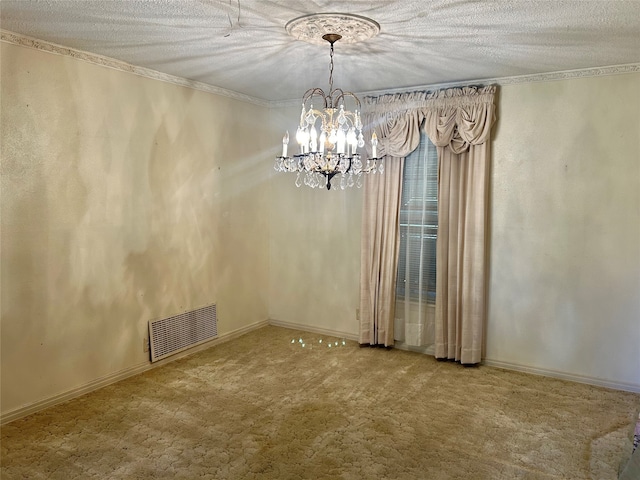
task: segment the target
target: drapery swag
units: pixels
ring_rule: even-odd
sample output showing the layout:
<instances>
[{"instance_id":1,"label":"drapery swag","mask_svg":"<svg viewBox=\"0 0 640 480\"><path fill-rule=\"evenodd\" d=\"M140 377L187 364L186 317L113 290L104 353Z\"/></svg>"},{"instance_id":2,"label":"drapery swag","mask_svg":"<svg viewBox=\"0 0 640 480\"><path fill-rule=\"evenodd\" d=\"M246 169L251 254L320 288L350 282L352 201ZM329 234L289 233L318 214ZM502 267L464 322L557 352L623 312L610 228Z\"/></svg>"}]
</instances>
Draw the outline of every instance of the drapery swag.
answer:
<instances>
[{"instance_id":1,"label":"drapery swag","mask_svg":"<svg viewBox=\"0 0 640 480\"><path fill-rule=\"evenodd\" d=\"M419 145L421 126L438 149L438 228L436 274L435 356L471 364L480 362L483 354L486 292L488 188L490 157L490 131L495 118L495 85L480 88L470 87L448 89L435 92L415 92L365 98L364 121L366 127L375 131L379 139L378 156L386 155L384 175L368 175L365 184L362 227L360 319L360 343L393 345L393 325L399 240L398 233L398 216L402 187L402 170L404 158Z\"/></svg>"}]
</instances>

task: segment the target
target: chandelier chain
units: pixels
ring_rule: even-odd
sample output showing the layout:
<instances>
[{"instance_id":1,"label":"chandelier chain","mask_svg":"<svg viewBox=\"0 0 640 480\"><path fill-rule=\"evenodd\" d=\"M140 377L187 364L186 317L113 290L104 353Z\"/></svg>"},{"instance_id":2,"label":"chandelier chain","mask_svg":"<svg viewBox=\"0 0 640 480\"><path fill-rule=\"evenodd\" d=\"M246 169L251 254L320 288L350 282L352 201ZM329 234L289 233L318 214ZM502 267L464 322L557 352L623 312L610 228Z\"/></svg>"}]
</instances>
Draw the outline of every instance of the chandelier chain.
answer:
<instances>
[{"instance_id":1,"label":"chandelier chain","mask_svg":"<svg viewBox=\"0 0 640 480\"><path fill-rule=\"evenodd\" d=\"M333 43L331 43L330 54L330 65L329 86L329 94L330 96L333 91L333 79L334 59L333 61L334 53L334 47Z\"/></svg>"}]
</instances>

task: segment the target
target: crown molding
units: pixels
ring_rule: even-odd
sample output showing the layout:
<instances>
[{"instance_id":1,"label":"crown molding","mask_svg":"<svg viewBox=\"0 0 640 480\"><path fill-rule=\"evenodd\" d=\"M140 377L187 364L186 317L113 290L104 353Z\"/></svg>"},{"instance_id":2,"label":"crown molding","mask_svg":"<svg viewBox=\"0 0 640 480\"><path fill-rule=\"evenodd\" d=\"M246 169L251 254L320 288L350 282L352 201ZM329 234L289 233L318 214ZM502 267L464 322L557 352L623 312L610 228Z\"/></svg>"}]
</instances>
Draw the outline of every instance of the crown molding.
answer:
<instances>
[{"instance_id":1,"label":"crown molding","mask_svg":"<svg viewBox=\"0 0 640 480\"><path fill-rule=\"evenodd\" d=\"M270 101L270 107L275 108L297 107L299 110L302 103L302 94L300 98L294 99L280 100ZM359 93L356 95L360 95Z\"/></svg>"},{"instance_id":2,"label":"crown molding","mask_svg":"<svg viewBox=\"0 0 640 480\"><path fill-rule=\"evenodd\" d=\"M151 69L137 66L112 58L60 45L4 30L0 30L0 41L24 47L59 55L66 56L89 63L140 76L221 96L265 107L269 107L271 103L269 101L212 85L164 73Z\"/></svg>"},{"instance_id":3,"label":"crown molding","mask_svg":"<svg viewBox=\"0 0 640 480\"><path fill-rule=\"evenodd\" d=\"M501 77L421 85L406 87L359 92L355 93L361 98L417 91L432 91L450 88L474 85L498 85L503 86L507 85L533 83L546 82L603 76L617 75L635 73L640 73L640 63L629 64L587 68L554 72L506 77ZM299 106L302 98L269 102L272 108L281 108Z\"/></svg>"},{"instance_id":4,"label":"crown molding","mask_svg":"<svg viewBox=\"0 0 640 480\"><path fill-rule=\"evenodd\" d=\"M640 73L640 63L634 64L617 65L598 67L534 74L506 77L487 78L481 79L442 83L373 91L359 92L356 94L362 97L370 97L415 91L432 91L450 88L474 85L498 85L503 86L507 85L546 82L603 76L617 75L635 73Z\"/></svg>"},{"instance_id":5,"label":"crown molding","mask_svg":"<svg viewBox=\"0 0 640 480\"><path fill-rule=\"evenodd\" d=\"M137 66L115 59L67 47L0 29L0 41L35 49L59 55L68 56L86 62L164 82L186 87L264 107L275 108L291 107L300 105L301 99L294 99L271 101L262 99L219 87ZM415 86L362 92L356 92L359 97L376 96L414 91L431 91L449 88L481 84L485 85L496 84L501 86L519 84L545 82L603 76L627 74L640 72L640 63L607 66L534 74L506 77L501 77L420 85Z\"/></svg>"},{"instance_id":6,"label":"crown molding","mask_svg":"<svg viewBox=\"0 0 640 480\"><path fill-rule=\"evenodd\" d=\"M628 64L586 68L545 73L490 79L484 81L488 83L496 83L500 85L543 82L592 77L618 75L623 74L636 73L640 72L640 62L633 64Z\"/></svg>"}]
</instances>

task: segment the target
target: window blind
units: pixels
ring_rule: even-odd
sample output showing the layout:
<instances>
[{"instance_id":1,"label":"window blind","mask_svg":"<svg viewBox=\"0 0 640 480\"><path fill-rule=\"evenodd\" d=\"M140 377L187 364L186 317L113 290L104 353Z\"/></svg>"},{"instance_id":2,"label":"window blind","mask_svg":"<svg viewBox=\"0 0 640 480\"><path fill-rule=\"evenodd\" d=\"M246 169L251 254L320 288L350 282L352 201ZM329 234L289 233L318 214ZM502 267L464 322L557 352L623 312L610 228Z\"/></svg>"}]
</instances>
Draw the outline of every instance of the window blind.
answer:
<instances>
[{"instance_id":1,"label":"window blind","mask_svg":"<svg viewBox=\"0 0 640 480\"><path fill-rule=\"evenodd\" d=\"M403 186L399 216L399 224L400 244L396 296L403 298L409 297L412 301L435 303L436 267L436 245L438 225L437 210L437 178L438 168L437 149L423 131L418 149L406 157L404 165Z\"/></svg>"}]
</instances>

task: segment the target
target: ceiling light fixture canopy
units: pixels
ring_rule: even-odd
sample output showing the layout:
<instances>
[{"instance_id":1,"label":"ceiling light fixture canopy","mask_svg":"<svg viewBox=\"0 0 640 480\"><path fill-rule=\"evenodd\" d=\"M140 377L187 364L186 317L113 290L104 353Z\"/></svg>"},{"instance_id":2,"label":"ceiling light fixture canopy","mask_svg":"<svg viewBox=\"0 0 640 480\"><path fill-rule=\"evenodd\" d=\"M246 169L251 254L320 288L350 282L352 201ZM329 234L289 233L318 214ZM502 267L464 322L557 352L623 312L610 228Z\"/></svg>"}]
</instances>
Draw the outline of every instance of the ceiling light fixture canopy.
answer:
<instances>
[{"instance_id":1,"label":"ceiling light fixture canopy","mask_svg":"<svg viewBox=\"0 0 640 480\"><path fill-rule=\"evenodd\" d=\"M379 32L379 25L371 20L363 17L345 14L318 14L297 18L287 24L287 31L298 38L313 43L314 33L323 33L321 38L330 44L329 92L325 93L321 88L314 87L306 91L302 100L302 109L296 135L299 152L288 157L289 132L285 133L282 142L282 155L276 158L274 169L279 172L297 172L296 186L300 187L303 183L310 187L331 189L331 181L335 176L340 175L340 189L362 185L362 174L383 173L384 164L381 158L377 158L377 136L373 134L371 140L371 148L372 156L363 164L359 150L365 146L360 113L361 103L356 94L337 88L333 88L334 44L344 37L338 31L347 32L350 42L359 41L364 37L369 38ZM322 109L315 109L312 102L316 96L322 105ZM356 108L352 111L344 107L348 98ZM353 25L364 25L360 29ZM333 28L334 32L326 31ZM307 25L306 29L300 25Z\"/></svg>"}]
</instances>

